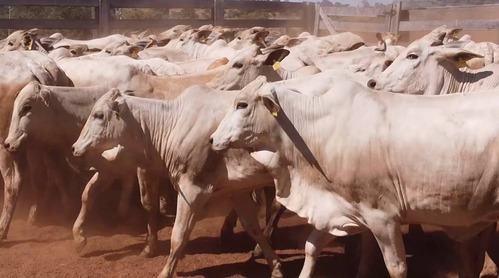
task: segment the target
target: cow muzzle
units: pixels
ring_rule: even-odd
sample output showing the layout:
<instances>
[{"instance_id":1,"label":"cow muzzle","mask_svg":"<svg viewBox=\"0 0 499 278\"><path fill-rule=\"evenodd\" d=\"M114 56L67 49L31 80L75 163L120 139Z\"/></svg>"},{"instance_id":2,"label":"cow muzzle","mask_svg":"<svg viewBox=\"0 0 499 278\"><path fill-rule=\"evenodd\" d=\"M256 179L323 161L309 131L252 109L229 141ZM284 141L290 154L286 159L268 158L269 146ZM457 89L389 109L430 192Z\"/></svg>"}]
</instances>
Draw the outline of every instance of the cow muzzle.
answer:
<instances>
[{"instance_id":1,"label":"cow muzzle","mask_svg":"<svg viewBox=\"0 0 499 278\"><path fill-rule=\"evenodd\" d=\"M373 79L370 79L367 83L368 88L375 89L376 89L377 82Z\"/></svg>"},{"instance_id":2,"label":"cow muzzle","mask_svg":"<svg viewBox=\"0 0 499 278\"><path fill-rule=\"evenodd\" d=\"M75 144L73 144L71 149L72 151L73 156L78 157L80 157L84 155L85 153L85 148L82 148Z\"/></svg>"},{"instance_id":3,"label":"cow muzzle","mask_svg":"<svg viewBox=\"0 0 499 278\"><path fill-rule=\"evenodd\" d=\"M18 151L22 143L26 137L26 133L23 133L22 135L17 138L13 139L12 139L8 137L2 144L5 149L10 152L14 152Z\"/></svg>"},{"instance_id":4,"label":"cow muzzle","mask_svg":"<svg viewBox=\"0 0 499 278\"><path fill-rule=\"evenodd\" d=\"M213 136L211 136L209 140L209 144L210 144L213 151L219 152L223 152L230 148L229 143L222 143L218 141L220 140L215 140Z\"/></svg>"}]
</instances>

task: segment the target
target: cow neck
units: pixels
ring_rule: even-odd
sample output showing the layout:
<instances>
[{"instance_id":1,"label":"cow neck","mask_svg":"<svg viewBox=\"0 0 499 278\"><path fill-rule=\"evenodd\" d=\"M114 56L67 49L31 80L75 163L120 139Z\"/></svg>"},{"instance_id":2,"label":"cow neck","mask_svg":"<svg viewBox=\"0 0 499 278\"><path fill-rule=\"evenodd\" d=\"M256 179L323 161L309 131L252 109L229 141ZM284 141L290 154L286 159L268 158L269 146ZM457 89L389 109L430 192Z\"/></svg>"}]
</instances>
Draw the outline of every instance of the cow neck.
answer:
<instances>
[{"instance_id":1,"label":"cow neck","mask_svg":"<svg viewBox=\"0 0 499 278\"><path fill-rule=\"evenodd\" d=\"M323 120L330 112L335 110L334 106L328 105L326 110L326 105L325 98L319 97L309 97L287 89L281 90L277 89L276 92L281 110L278 114L277 120L281 128L281 133L279 137L283 140L281 145L276 146L287 161L293 161L295 169L299 169L303 166L311 166L319 171L324 178L328 179L323 167L319 162L319 157L323 152L322 145L315 144L314 138L317 138L322 131L313 123Z\"/></svg>"},{"instance_id":2,"label":"cow neck","mask_svg":"<svg viewBox=\"0 0 499 278\"><path fill-rule=\"evenodd\" d=\"M134 118L140 126L141 132L143 133L146 146L145 155L148 160L154 157L154 154L159 155L166 165L171 165L170 160L174 158L170 156L166 157L168 153L171 153L169 149L170 145L169 142L171 133L174 129L177 123L178 115L177 111L180 111L180 103L178 99L162 101L135 97L133 98L125 98L125 101Z\"/></svg>"},{"instance_id":3,"label":"cow neck","mask_svg":"<svg viewBox=\"0 0 499 278\"><path fill-rule=\"evenodd\" d=\"M443 84L440 90L435 94L448 94L462 92L468 92L484 90L493 89L499 84L498 80L493 80L493 78L488 78L488 76L493 76L493 71L485 69L477 70L472 70L467 68L463 71L460 70L453 65L447 64L442 64L440 68ZM431 93L425 93L428 94L433 94Z\"/></svg>"}]
</instances>

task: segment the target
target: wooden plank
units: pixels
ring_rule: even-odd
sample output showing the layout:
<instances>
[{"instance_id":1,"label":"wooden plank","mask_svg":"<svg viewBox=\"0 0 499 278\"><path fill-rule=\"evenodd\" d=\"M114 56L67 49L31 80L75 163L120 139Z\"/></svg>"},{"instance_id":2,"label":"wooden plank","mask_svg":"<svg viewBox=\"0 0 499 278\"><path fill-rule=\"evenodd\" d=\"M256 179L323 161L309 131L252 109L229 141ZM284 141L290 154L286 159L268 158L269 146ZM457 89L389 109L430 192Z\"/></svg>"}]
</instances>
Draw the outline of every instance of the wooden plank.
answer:
<instances>
[{"instance_id":1,"label":"wooden plank","mask_svg":"<svg viewBox=\"0 0 499 278\"><path fill-rule=\"evenodd\" d=\"M320 16L319 9L320 5L319 3L315 3L315 13L314 28L313 35L318 36L319 36L320 28Z\"/></svg>"},{"instance_id":2,"label":"wooden plank","mask_svg":"<svg viewBox=\"0 0 499 278\"><path fill-rule=\"evenodd\" d=\"M98 28L98 20L93 20L65 19L61 20L57 19L53 20L49 19L0 19L0 29L28 29L32 28L47 29L94 29Z\"/></svg>"},{"instance_id":3,"label":"wooden plank","mask_svg":"<svg viewBox=\"0 0 499 278\"><path fill-rule=\"evenodd\" d=\"M335 30L349 31L366 32L384 32L385 30L385 23L365 23L349 22L331 21L331 23ZM322 22L321 21L319 28L322 30L327 29L324 23Z\"/></svg>"},{"instance_id":4,"label":"wooden plank","mask_svg":"<svg viewBox=\"0 0 499 278\"><path fill-rule=\"evenodd\" d=\"M450 3L443 5L438 3L422 1L413 1L407 2L403 1L402 4L401 9L404 10L426 9L436 9L463 8L484 7L499 7L499 4L476 4L464 5L460 3Z\"/></svg>"},{"instance_id":5,"label":"wooden plank","mask_svg":"<svg viewBox=\"0 0 499 278\"><path fill-rule=\"evenodd\" d=\"M189 25L197 27L203 25L207 24L211 24L214 22L210 19L176 19L154 20L126 19L128 20L114 20L110 22L110 29L133 29L137 30L137 29L160 28L165 28L181 24Z\"/></svg>"},{"instance_id":6,"label":"wooden plank","mask_svg":"<svg viewBox=\"0 0 499 278\"><path fill-rule=\"evenodd\" d=\"M396 35L398 34L399 30L401 12L401 8L402 4L401 1L397 1L392 4L391 15L390 25L388 31Z\"/></svg>"},{"instance_id":7,"label":"wooden plank","mask_svg":"<svg viewBox=\"0 0 499 278\"><path fill-rule=\"evenodd\" d=\"M133 0L110 0L110 4L112 7L123 8L213 8L213 1L201 0L196 1L196 0L169 1L161 0L139 0L141 1Z\"/></svg>"},{"instance_id":8,"label":"wooden plank","mask_svg":"<svg viewBox=\"0 0 499 278\"><path fill-rule=\"evenodd\" d=\"M424 21L400 21L400 31L426 31L431 30L439 26L443 25L447 25L447 27L456 27L461 28L465 30L480 30L499 29L499 19L483 20L446 20Z\"/></svg>"},{"instance_id":9,"label":"wooden plank","mask_svg":"<svg viewBox=\"0 0 499 278\"><path fill-rule=\"evenodd\" d=\"M378 17L383 16L390 10L384 7L366 7L368 8L360 7L322 7L323 11L329 16L347 16L370 17Z\"/></svg>"},{"instance_id":10,"label":"wooden plank","mask_svg":"<svg viewBox=\"0 0 499 278\"><path fill-rule=\"evenodd\" d=\"M110 31L110 4L109 0L100 0L99 15L98 19L99 21L99 34L100 36L104 36L109 35Z\"/></svg>"},{"instance_id":11,"label":"wooden plank","mask_svg":"<svg viewBox=\"0 0 499 278\"><path fill-rule=\"evenodd\" d=\"M303 18L304 20L304 25L303 25L307 31L312 33L314 31L315 15L315 11L316 11L315 7L315 3L306 2L306 10L305 15L307 15Z\"/></svg>"},{"instance_id":12,"label":"wooden plank","mask_svg":"<svg viewBox=\"0 0 499 278\"><path fill-rule=\"evenodd\" d=\"M99 7L99 0L0 0L0 6L76 6L95 7Z\"/></svg>"},{"instance_id":13,"label":"wooden plank","mask_svg":"<svg viewBox=\"0 0 499 278\"><path fill-rule=\"evenodd\" d=\"M287 2L277 2L255 1L228 1L220 4L225 9L230 9L253 10L269 10L274 11L295 10L299 10L303 11L305 8L305 3Z\"/></svg>"},{"instance_id":14,"label":"wooden plank","mask_svg":"<svg viewBox=\"0 0 499 278\"><path fill-rule=\"evenodd\" d=\"M248 28L256 26L268 27L272 27L276 28L281 27L302 27L303 21L301 20L270 20L236 19L224 19L222 23L223 26L228 26L238 28Z\"/></svg>"},{"instance_id":15,"label":"wooden plank","mask_svg":"<svg viewBox=\"0 0 499 278\"><path fill-rule=\"evenodd\" d=\"M326 27L326 28L330 34L335 34L337 33L334 27L331 23L331 21L329 17L327 15L323 10L322 7L318 6L318 10L320 17L322 20L322 21Z\"/></svg>"},{"instance_id":16,"label":"wooden plank","mask_svg":"<svg viewBox=\"0 0 499 278\"><path fill-rule=\"evenodd\" d=\"M213 12L214 15L213 20L213 25L217 26L221 26L224 19L224 10L222 7L223 0L215 0L215 4Z\"/></svg>"}]
</instances>

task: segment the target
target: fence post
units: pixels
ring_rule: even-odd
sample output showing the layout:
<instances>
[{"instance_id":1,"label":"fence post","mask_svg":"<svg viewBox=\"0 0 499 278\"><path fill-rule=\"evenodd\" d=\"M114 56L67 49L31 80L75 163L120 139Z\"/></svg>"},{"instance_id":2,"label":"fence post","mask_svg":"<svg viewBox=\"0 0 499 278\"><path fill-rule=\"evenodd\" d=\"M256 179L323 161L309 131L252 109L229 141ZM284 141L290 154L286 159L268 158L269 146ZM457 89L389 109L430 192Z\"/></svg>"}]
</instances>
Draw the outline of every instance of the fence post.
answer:
<instances>
[{"instance_id":1,"label":"fence post","mask_svg":"<svg viewBox=\"0 0 499 278\"><path fill-rule=\"evenodd\" d=\"M214 0L213 15L212 13L213 21L213 25L216 26L223 26L224 19L224 15L223 0Z\"/></svg>"},{"instance_id":2,"label":"fence post","mask_svg":"<svg viewBox=\"0 0 499 278\"><path fill-rule=\"evenodd\" d=\"M315 4L313 3L307 2L306 5L306 22L304 22L304 28L306 28L306 31L312 33L314 32L315 20L316 15L315 12L316 11Z\"/></svg>"},{"instance_id":3,"label":"fence post","mask_svg":"<svg viewBox=\"0 0 499 278\"><path fill-rule=\"evenodd\" d=\"M99 0L99 10L98 14L99 26L99 34L100 36L104 36L109 35L110 31L110 26L109 22L110 18L110 0Z\"/></svg>"},{"instance_id":4,"label":"fence post","mask_svg":"<svg viewBox=\"0 0 499 278\"><path fill-rule=\"evenodd\" d=\"M401 10L401 1L397 1L392 4L392 9L390 15L390 22L389 29L388 31L397 35L399 31L400 14Z\"/></svg>"},{"instance_id":5,"label":"fence post","mask_svg":"<svg viewBox=\"0 0 499 278\"><path fill-rule=\"evenodd\" d=\"M319 7L320 9L319 3L315 3L314 5L315 11L314 25L313 34L315 36L319 36L320 30L320 18Z\"/></svg>"}]
</instances>

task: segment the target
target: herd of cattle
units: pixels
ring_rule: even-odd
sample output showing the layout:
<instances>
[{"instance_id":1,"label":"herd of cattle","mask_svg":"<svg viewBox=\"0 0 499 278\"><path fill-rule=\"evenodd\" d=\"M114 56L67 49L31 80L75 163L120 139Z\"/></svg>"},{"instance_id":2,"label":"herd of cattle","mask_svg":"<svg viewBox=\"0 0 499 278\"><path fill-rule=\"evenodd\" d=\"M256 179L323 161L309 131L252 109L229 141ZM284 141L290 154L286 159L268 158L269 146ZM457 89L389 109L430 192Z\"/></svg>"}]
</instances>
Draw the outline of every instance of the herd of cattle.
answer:
<instances>
[{"instance_id":1,"label":"herd of cattle","mask_svg":"<svg viewBox=\"0 0 499 278\"><path fill-rule=\"evenodd\" d=\"M4 184L4 200L0 223L0 240L6 238L21 188L29 184L38 191L27 220L34 222L47 186L57 187L63 207L69 207L72 201L67 192L71 184L81 184L81 209L72 229L77 251L85 247L84 223L99 191L119 179L124 187L119 212L126 215L130 192L138 179L141 202L147 213L147 241L141 255L152 256L157 252L158 215L166 186L178 191L176 217L172 232L170 255L159 277L172 277L197 220L213 211L229 213L221 235L230 233L237 214L244 228L258 244L254 254L262 253L268 262L272 277L283 277L280 261L267 239L285 208L307 219L314 228L305 245L305 262L299 277L311 277L320 251L336 237L362 233L362 251L357 277L370 277L369 247L379 245L390 277L406 277L407 271L401 224L429 224L441 227L457 244L460 277L479 277L499 213L499 90L499 45L488 42L474 42L469 35L458 37L459 30L441 26L406 47L396 45L396 36L377 33L378 46L366 46L362 38L349 32L319 37L304 32L297 37L271 36L266 28L256 27L244 30L207 26L196 29L178 25L158 35L115 35L89 40L71 40L58 33L38 39L36 30L17 31L0 41L0 137L3 143L0 153L0 170ZM268 225L264 232L259 228L255 196L262 192L266 195Z\"/></svg>"}]
</instances>

